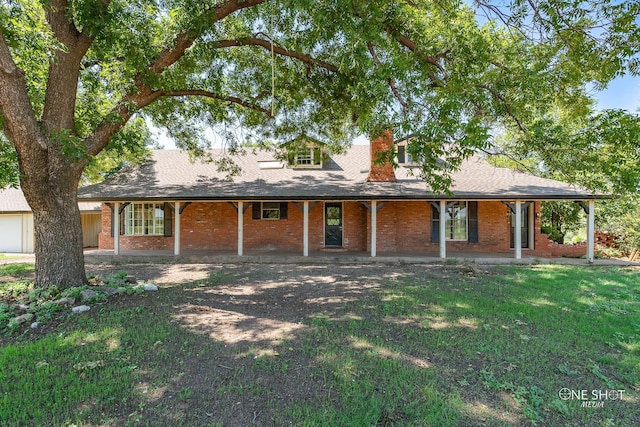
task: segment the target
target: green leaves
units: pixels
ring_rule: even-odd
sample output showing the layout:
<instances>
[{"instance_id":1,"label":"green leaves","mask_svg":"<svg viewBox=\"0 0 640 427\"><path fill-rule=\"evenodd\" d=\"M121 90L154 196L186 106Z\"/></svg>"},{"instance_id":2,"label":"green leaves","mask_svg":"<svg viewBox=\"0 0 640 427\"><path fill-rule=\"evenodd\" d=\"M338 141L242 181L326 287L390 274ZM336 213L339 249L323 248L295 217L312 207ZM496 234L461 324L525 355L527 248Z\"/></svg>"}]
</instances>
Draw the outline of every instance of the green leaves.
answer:
<instances>
[{"instance_id":1,"label":"green leaves","mask_svg":"<svg viewBox=\"0 0 640 427\"><path fill-rule=\"evenodd\" d=\"M142 153L149 136L138 124L124 128L130 117L143 118L167 130L180 146L200 153L210 145L212 131L234 147L249 141L288 141L303 133L338 146L347 144L356 134L368 134L383 125L393 127L397 139L413 134L416 158L423 158L422 177L436 190L447 190L451 173L466 156L500 143L517 156L538 158L546 171L562 171L560 178L613 192L629 191L640 177L637 165L637 118L612 111L594 114L589 89L602 87L619 74L639 72L640 33L637 20L639 2L542 0L537 2L514 0L506 7L495 1L478 1L472 6L457 0L428 1L286 0L250 3L203 1L114 0L109 2L70 1L66 15L77 30L90 38L91 46L80 63L73 129L56 129L52 143L59 143L72 162L83 158L83 147L98 134L111 139L108 150L120 150L120 154ZM36 118L40 117L49 86L48 73L53 51L75 49L56 40L44 17L50 3L22 0L0 5L0 26L15 60L26 73L28 90ZM598 158L603 165L597 174L584 174ZM79 70L68 70L71 79ZM509 141L505 146L496 136Z\"/></svg>"},{"instance_id":2,"label":"green leaves","mask_svg":"<svg viewBox=\"0 0 640 427\"><path fill-rule=\"evenodd\" d=\"M17 153L9 141L0 132L0 188L9 187L17 187L19 180L18 158Z\"/></svg>"}]
</instances>

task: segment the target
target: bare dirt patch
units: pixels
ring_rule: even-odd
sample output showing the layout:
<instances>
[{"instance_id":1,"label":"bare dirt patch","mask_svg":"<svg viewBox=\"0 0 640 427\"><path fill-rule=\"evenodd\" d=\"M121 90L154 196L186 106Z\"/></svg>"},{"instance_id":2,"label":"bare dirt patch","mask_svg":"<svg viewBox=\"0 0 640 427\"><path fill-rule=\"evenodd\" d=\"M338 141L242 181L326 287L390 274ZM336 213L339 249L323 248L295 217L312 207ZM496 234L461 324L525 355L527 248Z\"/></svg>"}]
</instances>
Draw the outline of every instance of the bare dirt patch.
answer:
<instances>
[{"instance_id":1,"label":"bare dirt patch","mask_svg":"<svg viewBox=\"0 0 640 427\"><path fill-rule=\"evenodd\" d=\"M88 265L88 273L103 276L123 271L139 280L156 282L160 288L159 293L120 298L115 303L124 306L142 306L159 318L169 318L177 326L192 333L192 340L188 344L193 351L181 360L179 367L166 366L167 373L177 369L181 373L159 382L157 377L140 385L150 401L140 416L145 422L193 425L283 425L291 420L283 410L292 402L311 406L322 399L336 406L343 404L336 392L331 390L333 371L322 372L322 365L313 355L313 319L319 317L348 320L352 315L348 306L355 301L369 299L386 281L409 277L437 277L450 275L460 267L397 265L290 265L239 264L213 265L199 264L177 265L130 264L114 266ZM177 354L184 351L184 343L164 342L153 351ZM401 424L401 417L393 413L381 414L381 425ZM429 362L407 354L405 363L425 369L429 369ZM188 390L189 398L180 398L180 390Z\"/></svg>"}]
</instances>

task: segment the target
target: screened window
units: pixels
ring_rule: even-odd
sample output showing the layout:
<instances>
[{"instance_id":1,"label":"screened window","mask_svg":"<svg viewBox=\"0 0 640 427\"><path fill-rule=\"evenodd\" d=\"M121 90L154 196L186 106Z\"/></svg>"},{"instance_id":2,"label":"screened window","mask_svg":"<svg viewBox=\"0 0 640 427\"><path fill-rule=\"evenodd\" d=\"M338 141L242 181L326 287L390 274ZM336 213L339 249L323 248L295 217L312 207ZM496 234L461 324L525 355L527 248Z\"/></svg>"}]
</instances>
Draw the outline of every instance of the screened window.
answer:
<instances>
[{"instance_id":1,"label":"screened window","mask_svg":"<svg viewBox=\"0 0 640 427\"><path fill-rule=\"evenodd\" d=\"M285 202L257 202L253 203L253 207L252 218L255 220L278 220L287 219L288 215L288 204Z\"/></svg>"},{"instance_id":2,"label":"screened window","mask_svg":"<svg viewBox=\"0 0 640 427\"><path fill-rule=\"evenodd\" d=\"M163 204L159 203L132 203L127 205L124 211L124 235L164 235L164 213Z\"/></svg>"},{"instance_id":3,"label":"screened window","mask_svg":"<svg viewBox=\"0 0 640 427\"><path fill-rule=\"evenodd\" d=\"M262 203L262 212L261 219L280 219L280 203Z\"/></svg>"},{"instance_id":4,"label":"screened window","mask_svg":"<svg viewBox=\"0 0 640 427\"><path fill-rule=\"evenodd\" d=\"M445 214L446 224L445 226L447 234L445 239L449 240L467 240L467 206L466 202L451 202L447 204L446 216Z\"/></svg>"}]
</instances>

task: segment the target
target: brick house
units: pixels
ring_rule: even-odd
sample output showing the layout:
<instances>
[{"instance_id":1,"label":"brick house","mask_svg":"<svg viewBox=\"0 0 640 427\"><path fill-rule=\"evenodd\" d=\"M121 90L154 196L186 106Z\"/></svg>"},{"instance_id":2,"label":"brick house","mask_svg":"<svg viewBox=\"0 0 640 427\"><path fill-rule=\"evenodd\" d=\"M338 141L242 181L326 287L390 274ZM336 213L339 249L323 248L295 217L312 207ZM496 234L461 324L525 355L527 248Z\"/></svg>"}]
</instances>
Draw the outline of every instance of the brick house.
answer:
<instances>
[{"instance_id":1,"label":"brick house","mask_svg":"<svg viewBox=\"0 0 640 427\"><path fill-rule=\"evenodd\" d=\"M308 256L311 252L326 251L368 252L372 256L392 254L446 257L447 252L463 254L501 253L516 257L562 255L563 249L551 244L540 230L540 201L545 200L570 200L581 203L588 215L588 243L580 249L589 262L593 262L593 207L598 195L572 185L492 166L479 157L470 158L455 175L450 195L432 194L422 180L411 173L415 165L401 141L396 148L399 166L395 169L390 162L373 162L376 152L392 147L394 143L390 133L385 133L367 146L353 146L343 154L328 156L317 143L299 146L282 160L262 151L232 157L242 172L230 181L215 163L191 162L187 153L179 150L156 150L149 161L139 167L126 168L104 182L79 189L79 200L102 202L102 230L99 236L99 249L113 249L116 255L122 250L170 250L176 255L193 250L236 253L240 256L271 251ZM212 149L213 156L222 154Z\"/></svg>"}]
</instances>

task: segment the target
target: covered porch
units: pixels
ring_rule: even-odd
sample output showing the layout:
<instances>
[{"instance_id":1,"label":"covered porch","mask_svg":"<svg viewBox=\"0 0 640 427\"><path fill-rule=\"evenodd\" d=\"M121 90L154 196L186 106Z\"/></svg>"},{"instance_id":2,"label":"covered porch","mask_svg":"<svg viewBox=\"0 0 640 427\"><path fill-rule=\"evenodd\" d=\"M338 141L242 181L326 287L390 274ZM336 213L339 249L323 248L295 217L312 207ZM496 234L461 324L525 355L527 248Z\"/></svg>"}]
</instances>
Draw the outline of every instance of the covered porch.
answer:
<instances>
[{"instance_id":1,"label":"covered porch","mask_svg":"<svg viewBox=\"0 0 640 427\"><path fill-rule=\"evenodd\" d=\"M419 255L408 253L380 253L375 257L371 257L369 252L336 252L314 251L305 256L293 251L248 251L242 256L238 256L235 251L185 250L179 255L175 255L172 250L122 250L117 256L112 249L85 249L85 262L90 263L174 263L197 264L240 263L289 264L377 264L415 264L470 263L484 265L529 265L540 264L581 265L585 264L585 258L551 257L524 256L519 259L496 252L478 254L477 253L450 251L446 259L441 258L436 252ZM640 264L618 259L594 259L592 265L611 265L624 266Z\"/></svg>"},{"instance_id":2,"label":"covered porch","mask_svg":"<svg viewBox=\"0 0 640 427\"><path fill-rule=\"evenodd\" d=\"M270 257L333 258L359 260L363 258L434 259L493 259L500 258L533 260L548 257L539 246L544 237L540 235L539 214L534 200L464 201L450 199L401 201L400 200L370 200L232 201L175 201L152 204L159 213L162 205L163 245L129 244L134 239L138 242L151 242L156 236L125 234L133 223L122 216L126 207L135 204L146 206L152 205L133 202L115 202L109 205L111 216L112 250L103 246L103 255L130 256L210 257L227 259L231 257ZM594 200L579 201L587 216L586 263L595 262L594 215ZM463 241L454 229L455 209L463 211ZM269 234L276 244L258 245L254 243L260 234ZM405 242L411 240L423 242L418 249ZM500 206L507 217L500 213L490 213ZM120 221L130 222L124 228ZM441 211L445 220L439 221ZM509 222L511 243L509 247ZM278 244L277 239L286 234ZM113 230L125 230L124 234ZM390 247L389 240L396 242ZM204 235L208 241L201 242ZM123 238L128 244L121 244ZM217 220L220 224L212 225Z\"/></svg>"}]
</instances>

